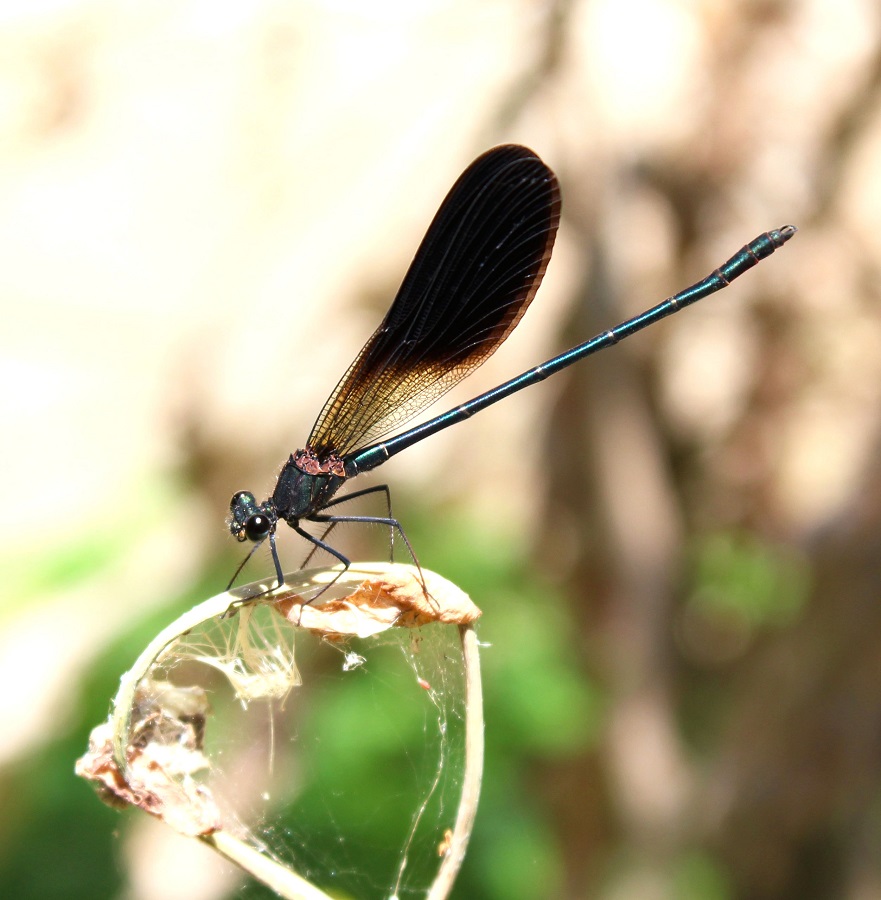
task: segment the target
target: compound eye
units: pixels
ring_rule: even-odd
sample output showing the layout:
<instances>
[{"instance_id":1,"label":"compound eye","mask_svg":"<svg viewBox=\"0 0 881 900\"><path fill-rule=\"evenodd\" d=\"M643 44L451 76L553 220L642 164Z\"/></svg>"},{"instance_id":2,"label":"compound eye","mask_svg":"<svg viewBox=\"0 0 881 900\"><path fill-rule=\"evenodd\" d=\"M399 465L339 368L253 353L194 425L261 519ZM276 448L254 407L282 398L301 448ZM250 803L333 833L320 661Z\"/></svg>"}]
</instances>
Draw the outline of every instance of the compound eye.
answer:
<instances>
[{"instance_id":1,"label":"compound eye","mask_svg":"<svg viewBox=\"0 0 881 900\"><path fill-rule=\"evenodd\" d=\"M267 516L258 513L250 516L245 523L245 534L248 539L255 543L263 540L269 535L271 528L271 524L270 520Z\"/></svg>"},{"instance_id":2,"label":"compound eye","mask_svg":"<svg viewBox=\"0 0 881 900\"><path fill-rule=\"evenodd\" d=\"M257 504L254 495L247 491L240 491L233 495L230 504L230 511L233 512L240 506L252 507Z\"/></svg>"}]
</instances>

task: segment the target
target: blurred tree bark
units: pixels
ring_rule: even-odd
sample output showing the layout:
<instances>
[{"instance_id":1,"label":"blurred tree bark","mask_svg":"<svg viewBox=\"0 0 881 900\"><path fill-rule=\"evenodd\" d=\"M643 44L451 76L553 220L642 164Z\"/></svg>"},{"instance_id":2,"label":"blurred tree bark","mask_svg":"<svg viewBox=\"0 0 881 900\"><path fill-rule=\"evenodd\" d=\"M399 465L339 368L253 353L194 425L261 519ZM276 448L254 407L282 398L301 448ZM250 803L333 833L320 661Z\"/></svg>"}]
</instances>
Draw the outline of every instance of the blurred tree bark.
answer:
<instances>
[{"instance_id":1,"label":"blurred tree bark","mask_svg":"<svg viewBox=\"0 0 881 900\"><path fill-rule=\"evenodd\" d=\"M603 896L596 859L626 854L634 863L629 887L667 881L672 868L692 850L710 853L740 898L868 897L881 895L881 603L881 467L878 463L879 411L876 358L854 358L848 378L840 378L842 343L855 327L869 330L868 347L879 347L878 259L861 233L846 190L878 128L881 49L876 28L855 75L799 113L814 118L787 153L810 187L803 196L784 185L777 196L780 213L764 227L778 227L791 215L808 235L785 263L776 258L722 303L752 304L746 329L752 365L747 386L724 429L683 428L665 397L665 348L678 323L655 329L642 347L621 348L571 372L548 427L542 469L548 485L538 558L563 569L591 669L610 693L609 725L598 758L584 761L583 795L606 798L575 834L570 794L549 777L546 789L565 828L570 896ZM591 195L564 193L565 225L585 259L562 347L607 327L634 307L633 289L652 303L702 276L736 246L720 246L716 230L769 181L761 161L779 139L779 129L800 110L783 82L760 112L748 86L770 54L799 73L803 23L795 4L761 3L740 6L703 77L710 91L689 152L643 151L610 163L604 178L615 188ZM726 645L725 628L703 621L701 658L682 645L681 629L702 589L693 560L709 533L747 535L772 558L795 560L810 587L799 612L785 626L742 619L734 645ZM672 252L665 267L635 286L622 275L620 243L640 244L640 203L647 196L662 209ZM826 488L824 467L839 467L837 429L856 434L851 454L867 462L847 487ZM578 184L591 150L569 146L562 184ZM802 485L815 483L826 502L789 502L795 470ZM816 439L807 477L793 433ZM712 725L693 741L697 722ZM823 407L821 422L801 426Z\"/></svg>"}]
</instances>

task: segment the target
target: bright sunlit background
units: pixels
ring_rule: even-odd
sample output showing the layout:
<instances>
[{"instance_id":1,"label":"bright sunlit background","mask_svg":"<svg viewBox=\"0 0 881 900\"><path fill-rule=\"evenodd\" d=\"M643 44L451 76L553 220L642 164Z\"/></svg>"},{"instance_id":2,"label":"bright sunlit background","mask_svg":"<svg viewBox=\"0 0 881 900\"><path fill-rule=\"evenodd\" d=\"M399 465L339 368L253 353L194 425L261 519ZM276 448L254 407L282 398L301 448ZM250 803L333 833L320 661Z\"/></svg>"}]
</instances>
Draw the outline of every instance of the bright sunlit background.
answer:
<instances>
[{"instance_id":1,"label":"bright sunlit background","mask_svg":"<svg viewBox=\"0 0 881 900\"><path fill-rule=\"evenodd\" d=\"M242 554L223 524L231 494L243 488L265 497L285 456L302 445L323 402L388 306L433 212L462 169L485 148L508 141L529 145L558 173L564 197L558 246L537 300L506 346L443 406L465 399L699 280L753 236L792 221L801 231L790 244L719 296L406 452L357 486L387 482L421 563L460 584L484 610L489 770L473 843L458 888L461 898L872 898L881 896L881 305L881 13L872 0L504 0L188 2L7 1L0 6L0 469L3 479L0 669L0 895L18 898L206 898L254 895L236 871L141 815L111 812L73 774L73 763L144 641L188 604L223 590ZM337 545L354 558L383 557L383 530L339 529ZM284 534L284 562L296 568L304 549ZM251 579L270 571L265 552L248 566Z\"/></svg>"}]
</instances>

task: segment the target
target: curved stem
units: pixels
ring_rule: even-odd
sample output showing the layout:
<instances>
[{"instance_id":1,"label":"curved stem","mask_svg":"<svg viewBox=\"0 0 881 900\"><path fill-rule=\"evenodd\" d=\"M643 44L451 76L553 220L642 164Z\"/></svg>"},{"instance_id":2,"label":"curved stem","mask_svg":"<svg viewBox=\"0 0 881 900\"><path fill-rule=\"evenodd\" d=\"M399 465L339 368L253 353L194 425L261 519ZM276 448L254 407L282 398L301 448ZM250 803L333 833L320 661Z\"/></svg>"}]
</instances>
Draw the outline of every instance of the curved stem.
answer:
<instances>
[{"instance_id":1,"label":"curved stem","mask_svg":"<svg viewBox=\"0 0 881 900\"><path fill-rule=\"evenodd\" d=\"M290 869L276 862L252 846L225 831L218 831L210 835L200 838L217 852L250 874L261 883L269 887L285 900L332 900L332 898Z\"/></svg>"},{"instance_id":2,"label":"curved stem","mask_svg":"<svg viewBox=\"0 0 881 900\"><path fill-rule=\"evenodd\" d=\"M479 644L473 625L459 625L462 643L465 673L465 743L465 767L462 794L456 820L447 850L436 877L426 896L428 900L444 900L449 894L463 861L476 816L482 779L484 752L484 726L482 689L479 659Z\"/></svg>"}]
</instances>

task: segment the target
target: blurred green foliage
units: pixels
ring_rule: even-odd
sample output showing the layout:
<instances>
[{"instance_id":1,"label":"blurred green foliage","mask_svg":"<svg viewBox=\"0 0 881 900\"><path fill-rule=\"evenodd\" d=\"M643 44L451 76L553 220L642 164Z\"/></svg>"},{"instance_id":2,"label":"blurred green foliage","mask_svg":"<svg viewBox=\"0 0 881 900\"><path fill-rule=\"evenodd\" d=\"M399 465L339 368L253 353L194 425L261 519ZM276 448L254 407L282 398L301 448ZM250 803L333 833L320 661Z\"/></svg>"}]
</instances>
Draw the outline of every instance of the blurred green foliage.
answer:
<instances>
[{"instance_id":1,"label":"blurred green foliage","mask_svg":"<svg viewBox=\"0 0 881 900\"><path fill-rule=\"evenodd\" d=\"M789 625L799 616L807 600L810 583L807 562L799 558L791 547L774 546L747 532L724 532L705 536L696 543L694 551L692 604L706 616L734 617L753 627Z\"/></svg>"}]
</instances>

